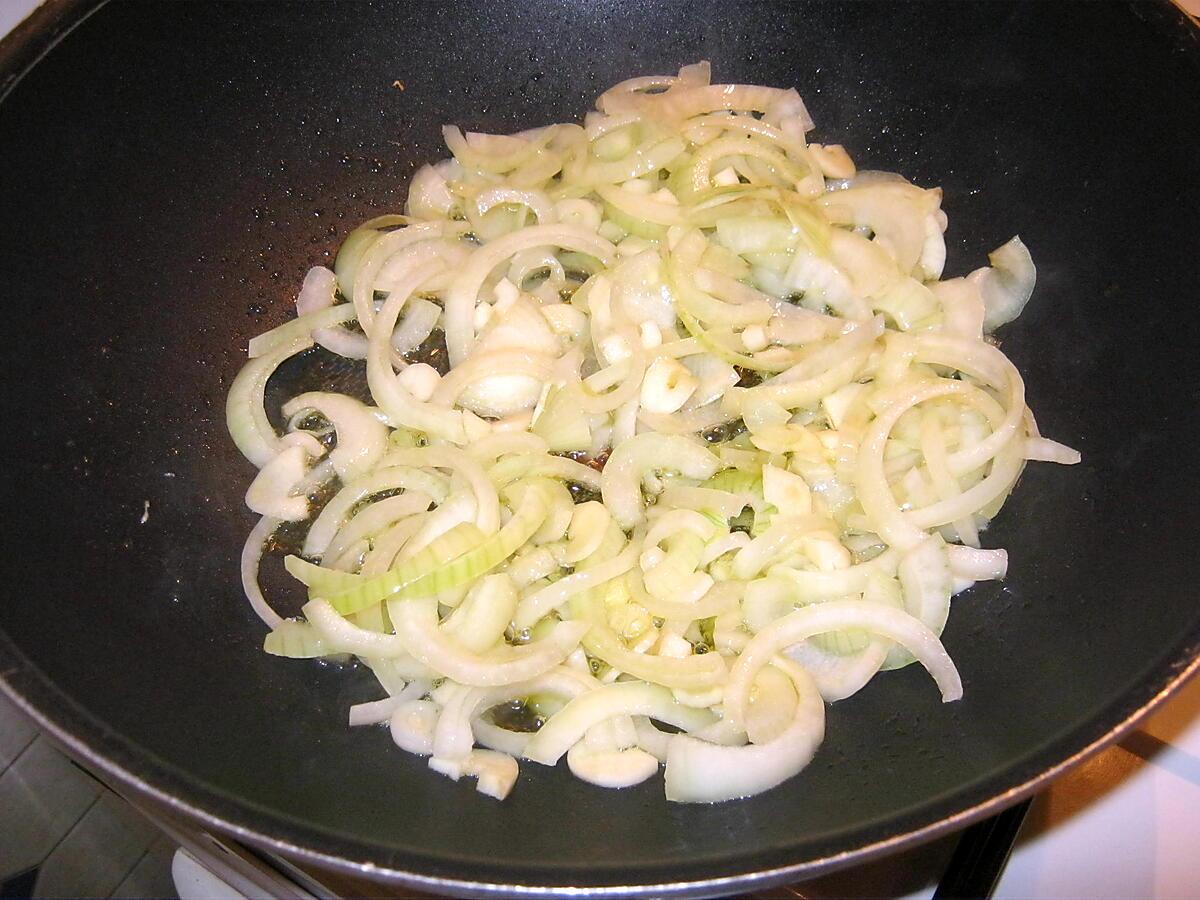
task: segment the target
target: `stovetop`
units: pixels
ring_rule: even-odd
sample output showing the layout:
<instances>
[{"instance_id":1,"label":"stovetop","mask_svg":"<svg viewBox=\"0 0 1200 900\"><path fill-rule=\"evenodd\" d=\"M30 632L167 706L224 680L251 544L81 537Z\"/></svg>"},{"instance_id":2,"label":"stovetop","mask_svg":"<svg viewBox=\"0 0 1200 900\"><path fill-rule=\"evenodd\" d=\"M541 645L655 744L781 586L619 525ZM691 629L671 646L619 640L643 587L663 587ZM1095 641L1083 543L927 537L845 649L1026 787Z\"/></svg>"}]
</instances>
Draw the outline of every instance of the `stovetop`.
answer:
<instances>
[{"instance_id":1,"label":"stovetop","mask_svg":"<svg viewBox=\"0 0 1200 900\"><path fill-rule=\"evenodd\" d=\"M152 813L141 813L72 764L0 694L0 896L164 897L175 889L182 898L258 896L298 897L386 896L379 886L300 868ZM1060 779L1032 801L1011 856L994 889L996 898L1134 897L1191 898L1200 890L1200 682L1197 678L1131 735ZM948 871L961 864L960 835L951 835L908 851L804 883L753 894L757 897L827 898L948 896ZM1 0L0 37L17 25L41 0ZM1187 11L1200 16L1200 0L1176 0Z\"/></svg>"}]
</instances>

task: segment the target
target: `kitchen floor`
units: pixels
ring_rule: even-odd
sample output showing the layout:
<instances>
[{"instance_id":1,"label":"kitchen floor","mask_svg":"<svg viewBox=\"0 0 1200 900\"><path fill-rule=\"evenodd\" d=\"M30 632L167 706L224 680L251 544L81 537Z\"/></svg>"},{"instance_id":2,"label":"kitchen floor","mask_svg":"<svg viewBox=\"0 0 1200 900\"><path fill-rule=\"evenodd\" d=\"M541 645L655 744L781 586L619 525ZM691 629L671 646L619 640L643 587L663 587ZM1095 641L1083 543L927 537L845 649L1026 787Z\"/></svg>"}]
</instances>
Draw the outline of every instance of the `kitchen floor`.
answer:
<instances>
[{"instance_id":1,"label":"kitchen floor","mask_svg":"<svg viewBox=\"0 0 1200 900\"><path fill-rule=\"evenodd\" d=\"M176 846L127 803L64 756L0 692L0 898L65 898L69 897L176 898L170 865Z\"/></svg>"}]
</instances>

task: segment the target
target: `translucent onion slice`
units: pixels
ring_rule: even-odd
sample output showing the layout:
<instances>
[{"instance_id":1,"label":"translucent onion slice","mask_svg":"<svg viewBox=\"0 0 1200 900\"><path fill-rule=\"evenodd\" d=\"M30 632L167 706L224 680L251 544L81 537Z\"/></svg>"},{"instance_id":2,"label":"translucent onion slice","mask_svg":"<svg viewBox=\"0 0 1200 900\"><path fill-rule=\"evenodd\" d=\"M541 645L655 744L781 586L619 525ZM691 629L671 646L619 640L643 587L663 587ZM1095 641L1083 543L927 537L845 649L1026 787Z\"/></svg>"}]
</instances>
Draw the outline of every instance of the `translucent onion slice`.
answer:
<instances>
[{"instance_id":1,"label":"translucent onion slice","mask_svg":"<svg viewBox=\"0 0 1200 900\"><path fill-rule=\"evenodd\" d=\"M263 516L250 532L242 550L240 565L243 590L252 608L268 628L277 629L284 620L271 607L263 595L258 580L259 567L265 544L279 525L281 520Z\"/></svg>"},{"instance_id":2,"label":"translucent onion slice","mask_svg":"<svg viewBox=\"0 0 1200 900\"><path fill-rule=\"evenodd\" d=\"M604 502L617 522L624 528L630 528L645 517L640 482L645 474L656 469L670 469L692 479L703 480L712 477L720 467L719 461L700 440L679 435L662 435L646 433L634 437L619 445L610 456L601 477L601 489Z\"/></svg>"},{"instance_id":3,"label":"translucent onion slice","mask_svg":"<svg viewBox=\"0 0 1200 900\"><path fill-rule=\"evenodd\" d=\"M835 702L851 696L859 691L880 671L891 647L891 641L876 638L869 641L864 649L854 654L844 655L827 652L810 641L801 642L786 649L785 654L809 673L825 702Z\"/></svg>"},{"instance_id":4,"label":"translucent onion slice","mask_svg":"<svg viewBox=\"0 0 1200 900\"><path fill-rule=\"evenodd\" d=\"M687 731L697 731L711 724L715 718L707 711L685 706L677 702L669 690L663 686L632 682L605 685L574 698L548 720L526 746L526 757L535 762L553 766L594 726L620 715L644 716Z\"/></svg>"},{"instance_id":5,"label":"translucent onion slice","mask_svg":"<svg viewBox=\"0 0 1200 900\"><path fill-rule=\"evenodd\" d=\"M981 270L975 277L979 285L985 309L984 329L989 332L1017 318L1032 295L1036 280L1036 269L1028 250L1019 237L1014 237L988 255L992 268Z\"/></svg>"},{"instance_id":6,"label":"translucent onion slice","mask_svg":"<svg viewBox=\"0 0 1200 900\"><path fill-rule=\"evenodd\" d=\"M286 360L313 345L306 332L304 336L280 344L272 351L253 359L241 369L231 385L226 404L226 424L234 443L246 458L260 469L277 456L282 447L279 437L267 416L264 406L266 384L274 371Z\"/></svg>"},{"instance_id":7,"label":"translucent onion slice","mask_svg":"<svg viewBox=\"0 0 1200 900\"><path fill-rule=\"evenodd\" d=\"M623 575L637 564L640 547L632 544L616 557L565 577L530 594L522 599L513 619L513 626L519 630L530 627L541 619L567 602L572 596L592 589L606 582Z\"/></svg>"},{"instance_id":8,"label":"translucent onion slice","mask_svg":"<svg viewBox=\"0 0 1200 900\"><path fill-rule=\"evenodd\" d=\"M339 530L324 553L325 557L332 561L338 560L353 546L359 542L373 537L405 518L426 512L432 503L432 498L418 491L408 491L400 495L368 504Z\"/></svg>"},{"instance_id":9,"label":"translucent onion slice","mask_svg":"<svg viewBox=\"0 0 1200 900\"><path fill-rule=\"evenodd\" d=\"M319 631L306 622L288 619L279 621L264 640L263 649L269 654L289 658L317 658L332 655L337 652Z\"/></svg>"},{"instance_id":10,"label":"translucent onion slice","mask_svg":"<svg viewBox=\"0 0 1200 900\"><path fill-rule=\"evenodd\" d=\"M456 365L466 357L473 341L472 318L478 294L485 280L494 268L520 251L533 247L552 246L589 254L599 258L608 266L614 257L615 247L609 242L577 226L557 224L532 226L490 242L471 256L467 265L454 281L444 297L446 342L451 364Z\"/></svg>"},{"instance_id":11,"label":"translucent onion slice","mask_svg":"<svg viewBox=\"0 0 1200 900\"><path fill-rule=\"evenodd\" d=\"M372 577L343 573L313 565L295 556L285 558L285 566L290 574L309 586L310 597L323 597L329 599L337 611L344 614L351 614L367 608L419 581L426 578L447 562L460 557L485 543L485 537L473 523L462 523L441 536L417 553L381 575Z\"/></svg>"},{"instance_id":12,"label":"translucent onion slice","mask_svg":"<svg viewBox=\"0 0 1200 900\"><path fill-rule=\"evenodd\" d=\"M322 556L352 510L362 501L376 494L398 490L413 490L430 497L439 502L445 499L447 490L445 479L408 466L388 466L378 468L346 485L328 501L309 529L303 545L303 555L315 558Z\"/></svg>"},{"instance_id":13,"label":"translucent onion slice","mask_svg":"<svg viewBox=\"0 0 1200 900\"><path fill-rule=\"evenodd\" d=\"M599 686L594 678L566 667L558 666L528 681L491 687L473 687L453 685L448 694L443 697L444 703L434 736L434 751L437 756L448 759L459 758L470 751L474 737L482 730L504 741L505 746L491 748L523 756L523 749L530 736L522 733L519 740L514 740L516 734L493 725L491 729L480 729L481 721L479 717L488 710L501 704L516 700L525 700L532 696L551 696L568 699L581 695ZM496 731L503 731L508 737L497 735Z\"/></svg>"},{"instance_id":14,"label":"translucent onion slice","mask_svg":"<svg viewBox=\"0 0 1200 900\"><path fill-rule=\"evenodd\" d=\"M580 622L562 622L554 626L545 638L517 646L504 645L478 655L459 646L438 627L436 598L388 601L388 609L396 629L396 639L416 659L440 675L463 685L490 686L510 684L534 678L562 663L578 644L588 625Z\"/></svg>"},{"instance_id":15,"label":"translucent onion slice","mask_svg":"<svg viewBox=\"0 0 1200 900\"><path fill-rule=\"evenodd\" d=\"M387 446L387 428L366 405L347 395L327 392L307 392L288 401L281 410L289 419L304 410L315 410L331 422L337 433L337 445L330 454L330 459L340 478L347 481L368 473L383 455Z\"/></svg>"},{"instance_id":16,"label":"translucent onion slice","mask_svg":"<svg viewBox=\"0 0 1200 900\"><path fill-rule=\"evenodd\" d=\"M708 743L687 735L675 735L668 743L665 777L665 791L668 800L709 803L749 796L763 792L794 776L810 762L824 736L825 724L824 703L811 678L798 665L777 659L773 664L783 670L794 683L798 699L792 724L769 742L738 747L731 747Z\"/></svg>"},{"instance_id":17,"label":"translucent onion slice","mask_svg":"<svg viewBox=\"0 0 1200 900\"><path fill-rule=\"evenodd\" d=\"M753 679L758 669L767 664L782 650L814 635L857 628L885 637L905 647L934 677L946 703L962 697L962 684L956 668L935 634L914 617L894 607L854 600L836 600L805 607L780 618L760 631L746 645L732 667L725 693L726 714L735 721L741 721Z\"/></svg>"}]
</instances>

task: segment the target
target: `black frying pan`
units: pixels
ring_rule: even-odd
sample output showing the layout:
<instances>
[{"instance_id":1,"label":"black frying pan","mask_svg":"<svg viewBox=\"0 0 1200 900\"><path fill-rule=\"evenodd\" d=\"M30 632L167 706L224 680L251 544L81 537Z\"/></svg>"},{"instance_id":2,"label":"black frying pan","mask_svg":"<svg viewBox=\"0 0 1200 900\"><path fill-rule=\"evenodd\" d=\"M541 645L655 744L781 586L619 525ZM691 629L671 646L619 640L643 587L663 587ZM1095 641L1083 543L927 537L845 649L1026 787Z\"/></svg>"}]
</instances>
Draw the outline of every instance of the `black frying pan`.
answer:
<instances>
[{"instance_id":1,"label":"black frying pan","mask_svg":"<svg viewBox=\"0 0 1200 900\"><path fill-rule=\"evenodd\" d=\"M377 878L457 893L568 886L711 894L816 873L957 827L1018 799L1117 734L1190 671L1200 639L1195 560L1198 371L1200 55L1195 28L1169 6L1056 5L850 6L562 3L248 6L113 3L83 20L88 4L54 3L2 49L7 79L58 29L82 20L0 103L0 279L6 316L6 571L0 611L1 684L83 759L127 787L252 841ZM240 500L251 473L224 433L222 401L248 337L286 319L305 268L326 261L354 223L400 204L413 166L441 154L441 123L504 131L579 117L598 90L630 74L664 71L707 57L719 78L799 87L827 140L844 142L865 167L897 170L944 190L951 223L948 273L964 273L1016 231L1039 263L1039 289L1024 316L1003 334L1045 432L1083 450L1079 467L1032 466L985 542L1011 550L1011 578L959 597L944 637L967 685L964 701L943 707L923 671L893 672L829 711L828 738L811 767L777 791L716 807L668 805L658 779L620 794L529 764L509 801L496 805L391 747L386 731L347 729L345 707L372 694L361 672L280 660L260 653L262 629L240 595L235 558L252 519Z\"/></svg>"}]
</instances>

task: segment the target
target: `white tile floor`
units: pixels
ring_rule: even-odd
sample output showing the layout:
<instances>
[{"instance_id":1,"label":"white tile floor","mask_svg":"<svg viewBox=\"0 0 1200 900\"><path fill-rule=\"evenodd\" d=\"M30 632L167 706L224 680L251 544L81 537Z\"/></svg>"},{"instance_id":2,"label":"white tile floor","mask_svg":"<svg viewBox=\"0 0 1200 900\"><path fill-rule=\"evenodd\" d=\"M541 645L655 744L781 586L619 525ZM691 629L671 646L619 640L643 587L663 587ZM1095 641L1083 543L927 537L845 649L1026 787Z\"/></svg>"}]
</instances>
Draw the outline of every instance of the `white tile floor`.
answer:
<instances>
[{"instance_id":1,"label":"white tile floor","mask_svg":"<svg viewBox=\"0 0 1200 900\"><path fill-rule=\"evenodd\" d=\"M5 771L37 736L37 731L33 724L23 717L17 715L15 710L11 708L11 703L0 693L0 772Z\"/></svg>"},{"instance_id":2,"label":"white tile floor","mask_svg":"<svg viewBox=\"0 0 1200 900\"><path fill-rule=\"evenodd\" d=\"M176 896L170 870L174 845L128 804L72 763L30 724L5 696L0 693L0 896L161 898Z\"/></svg>"}]
</instances>

